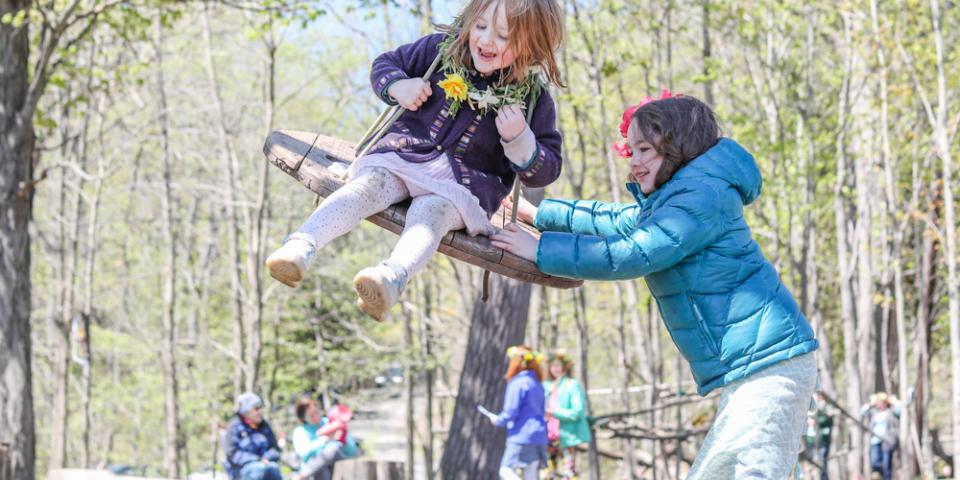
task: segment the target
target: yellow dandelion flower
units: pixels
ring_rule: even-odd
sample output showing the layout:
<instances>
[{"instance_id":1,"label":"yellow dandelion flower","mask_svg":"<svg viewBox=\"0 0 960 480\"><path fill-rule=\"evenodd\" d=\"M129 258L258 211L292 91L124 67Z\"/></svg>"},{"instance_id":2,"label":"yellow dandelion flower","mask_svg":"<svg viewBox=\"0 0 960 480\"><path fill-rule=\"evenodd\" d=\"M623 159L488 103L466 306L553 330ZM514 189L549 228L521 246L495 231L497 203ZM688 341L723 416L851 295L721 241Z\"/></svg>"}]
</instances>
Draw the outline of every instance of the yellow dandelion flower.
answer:
<instances>
[{"instance_id":1,"label":"yellow dandelion flower","mask_svg":"<svg viewBox=\"0 0 960 480\"><path fill-rule=\"evenodd\" d=\"M458 74L447 74L444 80L439 81L437 85L444 90L447 99L454 99L459 101L463 101L467 99L467 85L463 77Z\"/></svg>"}]
</instances>

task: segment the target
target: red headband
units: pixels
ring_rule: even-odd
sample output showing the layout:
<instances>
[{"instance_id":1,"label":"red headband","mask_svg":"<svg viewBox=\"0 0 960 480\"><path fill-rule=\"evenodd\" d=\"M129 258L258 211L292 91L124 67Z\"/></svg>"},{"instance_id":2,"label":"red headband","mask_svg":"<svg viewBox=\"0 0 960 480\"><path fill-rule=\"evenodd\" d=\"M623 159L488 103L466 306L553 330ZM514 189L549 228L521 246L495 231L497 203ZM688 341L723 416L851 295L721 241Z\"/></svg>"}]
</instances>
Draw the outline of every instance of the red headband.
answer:
<instances>
[{"instance_id":1,"label":"red headband","mask_svg":"<svg viewBox=\"0 0 960 480\"><path fill-rule=\"evenodd\" d=\"M653 101L682 96L682 94L672 94L670 90L665 89L661 93L659 98L654 98L648 95L641 100L638 104L627 107L622 116L622 120L620 126L620 133L623 138L627 138L628 130L632 115L641 107ZM619 144L614 143L613 147L620 158L631 158L633 152L627 143Z\"/></svg>"}]
</instances>

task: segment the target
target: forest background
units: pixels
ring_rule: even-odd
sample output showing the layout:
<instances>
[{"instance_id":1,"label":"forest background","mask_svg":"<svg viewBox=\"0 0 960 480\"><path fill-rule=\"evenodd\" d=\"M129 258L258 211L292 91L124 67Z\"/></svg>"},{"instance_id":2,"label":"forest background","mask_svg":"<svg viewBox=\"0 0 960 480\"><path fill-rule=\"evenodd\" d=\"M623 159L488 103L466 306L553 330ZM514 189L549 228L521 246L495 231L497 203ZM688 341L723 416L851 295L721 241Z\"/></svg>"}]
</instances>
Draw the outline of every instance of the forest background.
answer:
<instances>
[{"instance_id":1,"label":"forest background","mask_svg":"<svg viewBox=\"0 0 960 480\"><path fill-rule=\"evenodd\" d=\"M262 145L270 130L304 129L356 141L383 107L368 86L369 63L380 52L414 40L455 15L460 2L432 0L244 1L0 0L0 128L0 259L0 373L0 458L13 479L43 476L49 469L119 463L150 466L155 474L178 477L210 467L217 424L227 420L237 392L257 390L291 430L287 406L296 393L341 390L346 398L392 364L405 368L407 398L430 399L412 415L410 452L440 471L457 472L472 454L495 463L494 452L441 456L442 445L496 445L496 435L462 429L473 420L455 404L499 398L506 341L523 341L541 350L564 348L577 358L577 375L590 389L594 417L599 440L588 456L592 478L675 478L691 461L717 401L699 398L642 282L590 283L576 290L543 289L494 279L492 304L479 304L481 270L438 256L404 294L404 303L382 324L364 317L354 306L353 273L385 256L395 237L369 224L329 246L302 288L290 291L265 275L262 259L312 210L313 194L265 162ZM754 235L804 309L821 342L819 364L821 389L852 417L875 391L888 391L905 401L901 435L901 478L931 477L960 450L960 301L958 293L954 162L958 155L960 5L951 0L868 0L789 2L770 0L564 0L568 32L560 57L567 88L554 91L564 143L564 172L546 195L626 201L625 168L612 149L623 107L665 89L695 96L714 106L725 132L755 154L764 176L763 196L745 211ZM830 470L843 479L864 470L865 437L856 419L838 415Z\"/></svg>"}]
</instances>

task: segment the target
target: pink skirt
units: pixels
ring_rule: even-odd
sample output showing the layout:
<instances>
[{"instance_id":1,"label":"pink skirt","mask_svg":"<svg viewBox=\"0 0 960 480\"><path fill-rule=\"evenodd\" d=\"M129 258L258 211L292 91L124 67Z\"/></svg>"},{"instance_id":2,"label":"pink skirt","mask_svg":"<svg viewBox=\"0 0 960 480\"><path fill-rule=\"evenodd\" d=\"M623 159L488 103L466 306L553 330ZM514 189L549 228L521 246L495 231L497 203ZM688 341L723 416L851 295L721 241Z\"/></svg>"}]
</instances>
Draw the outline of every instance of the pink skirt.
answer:
<instances>
[{"instance_id":1,"label":"pink skirt","mask_svg":"<svg viewBox=\"0 0 960 480\"><path fill-rule=\"evenodd\" d=\"M365 156L353 162L348 170L348 176L353 179L364 169L378 167L386 169L403 181L412 197L427 195L438 195L448 200L454 205L461 217L468 233L472 236L480 234L489 235L497 231L490 221L484 209L480 206L479 201L466 187L457 182L448 159L445 154L431 161L420 163L408 162L394 152L385 152Z\"/></svg>"}]
</instances>

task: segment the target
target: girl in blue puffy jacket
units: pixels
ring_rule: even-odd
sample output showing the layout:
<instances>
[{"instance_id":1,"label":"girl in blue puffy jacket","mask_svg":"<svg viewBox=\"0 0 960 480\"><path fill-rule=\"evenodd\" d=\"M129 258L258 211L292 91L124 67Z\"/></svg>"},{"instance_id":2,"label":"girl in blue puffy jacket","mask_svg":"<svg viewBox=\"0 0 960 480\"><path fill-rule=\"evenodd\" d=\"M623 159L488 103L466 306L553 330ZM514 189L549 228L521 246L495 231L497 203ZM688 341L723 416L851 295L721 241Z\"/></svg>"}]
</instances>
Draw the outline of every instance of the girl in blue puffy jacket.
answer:
<instances>
[{"instance_id":1,"label":"girl in blue puffy jacket","mask_svg":"<svg viewBox=\"0 0 960 480\"><path fill-rule=\"evenodd\" d=\"M535 262L545 274L590 280L616 280L644 277L674 343L689 363L701 396L721 386L723 390L716 417L687 479L786 478L796 461L817 376L814 352L819 344L796 302L754 240L742 211L760 195L761 176L753 157L735 141L721 137L712 109L691 96L671 97L667 91L659 100L650 99L626 112L621 130L628 144L617 149L628 161L630 183L626 186L637 202L614 203L580 200L545 200L538 208L521 200L518 215L543 232L539 239L511 225L493 237L493 244Z\"/></svg>"}]
</instances>

